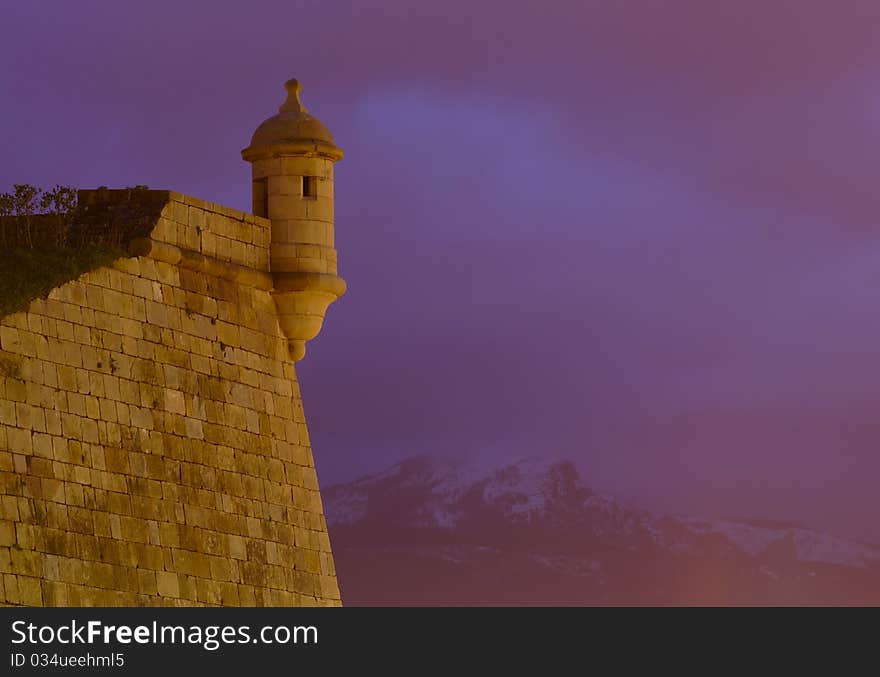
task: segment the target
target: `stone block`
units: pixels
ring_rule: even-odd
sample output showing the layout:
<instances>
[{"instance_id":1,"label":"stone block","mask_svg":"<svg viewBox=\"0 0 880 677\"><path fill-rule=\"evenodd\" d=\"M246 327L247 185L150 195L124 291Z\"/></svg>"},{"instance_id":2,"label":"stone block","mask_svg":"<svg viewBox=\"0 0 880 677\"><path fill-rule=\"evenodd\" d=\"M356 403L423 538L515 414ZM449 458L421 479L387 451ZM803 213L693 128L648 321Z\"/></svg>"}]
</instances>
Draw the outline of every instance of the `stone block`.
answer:
<instances>
[{"instance_id":1,"label":"stone block","mask_svg":"<svg viewBox=\"0 0 880 677\"><path fill-rule=\"evenodd\" d=\"M160 596L165 597L176 598L180 597L180 591L179 580L177 574L170 572L160 571L156 573L156 582L157 592Z\"/></svg>"}]
</instances>

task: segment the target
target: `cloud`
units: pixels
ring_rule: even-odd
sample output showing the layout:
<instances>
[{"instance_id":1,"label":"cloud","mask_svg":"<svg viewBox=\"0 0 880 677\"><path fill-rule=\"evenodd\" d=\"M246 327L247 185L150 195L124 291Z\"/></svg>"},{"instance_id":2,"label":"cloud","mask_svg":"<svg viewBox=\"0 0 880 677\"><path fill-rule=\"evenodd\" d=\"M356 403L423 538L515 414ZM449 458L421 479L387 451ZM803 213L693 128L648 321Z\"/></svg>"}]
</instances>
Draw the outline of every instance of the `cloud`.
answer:
<instances>
[{"instance_id":1,"label":"cloud","mask_svg":"<svg viewBox=\"0 0 880 677\"><path fill-rule=\"evenodd\" d=\"M305 83L305 103L327 123L348 154L338 169L337 234L343 273L351 285L299 369L322 476L333 478L409 453L481 446L531 452L549 449L578 455L594 482L644 496L689 497L704 507L761 505L816 514L820 487L822 505L837 501L842 511L878 507L863 478L875 475L878 322L874 298L877 281L878 100L872 77L880 60L875 36L880 4L867 0L820 3L780 0L715 3L693 0L403 3L257 1L247 4L155 0L149 3L20 3L7 9L0 29L1 181L164 186L245 209L249 203L247 169L238 156L256 125L280 104L282 81L294 74Z\"/></svg>"}]
</instances>

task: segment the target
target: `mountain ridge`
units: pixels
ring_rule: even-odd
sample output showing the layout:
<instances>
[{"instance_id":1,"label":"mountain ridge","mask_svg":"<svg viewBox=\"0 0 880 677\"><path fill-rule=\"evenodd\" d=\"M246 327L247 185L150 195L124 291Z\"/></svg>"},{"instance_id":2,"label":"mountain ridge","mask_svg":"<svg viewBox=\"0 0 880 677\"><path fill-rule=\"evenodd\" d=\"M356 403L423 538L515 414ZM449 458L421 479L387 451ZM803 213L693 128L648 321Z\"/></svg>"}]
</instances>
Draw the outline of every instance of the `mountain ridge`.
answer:
<instances>
[{"instance_id":1,"label":"mountain ridge","mask_svg":"<svg viewBox=\"0 0 880 677\"><path fill-rule=\"evenodd\" d=\"M763 520L709 520L657 514L592 491L570 460L528 457L501 464L422 456L408 458L382 472L324 489L324 503L343 588L348 603L523 603L845 603L880 599L880 546L843 539L818 530ZM542 591L537 599L527 590Z\"/></svg>"}]
</instances>

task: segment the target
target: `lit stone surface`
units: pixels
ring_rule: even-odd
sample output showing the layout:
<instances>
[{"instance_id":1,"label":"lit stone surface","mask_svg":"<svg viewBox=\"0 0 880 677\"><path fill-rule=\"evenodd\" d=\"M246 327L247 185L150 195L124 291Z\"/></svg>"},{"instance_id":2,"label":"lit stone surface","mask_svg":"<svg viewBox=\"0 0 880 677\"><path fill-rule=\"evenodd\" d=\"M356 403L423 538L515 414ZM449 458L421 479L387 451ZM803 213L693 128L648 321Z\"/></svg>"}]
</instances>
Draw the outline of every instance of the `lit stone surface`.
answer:
<instances>
[{"instance_id":1,"label":"lit stone surface","mask_svg":"<svg viewBox=\"0 0 880 677\"><path fill-rule=\"evenodd\" d=\"M0 318L0 602L9 605L339 605L339 593L295 368L288 353L290 338L280 325L271 265L272 227L271 221L171 192L148 235L132 242L131 257L86 274L31 303L28 311ZM335 277L336 256L322 242L297 242L285 253L308 269ZM290 279L309 318L333 291L310 287L310 277Z\"/></svg>"}]
</instances>

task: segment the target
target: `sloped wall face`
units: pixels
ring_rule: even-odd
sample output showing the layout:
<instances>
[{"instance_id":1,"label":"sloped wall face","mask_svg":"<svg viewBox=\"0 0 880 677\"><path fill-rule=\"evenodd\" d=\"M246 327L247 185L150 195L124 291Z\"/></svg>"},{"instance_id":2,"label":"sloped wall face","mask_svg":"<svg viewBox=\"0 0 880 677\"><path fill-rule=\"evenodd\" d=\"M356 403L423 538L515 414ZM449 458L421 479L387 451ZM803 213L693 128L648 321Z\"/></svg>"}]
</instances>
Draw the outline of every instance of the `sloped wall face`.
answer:
<instances>
[{"instance_id":1,"label":"sloped wall face","mask_svg":"<svg viewBox=\"0 0 880 677\"><path fill-rule=\"evenodd\" d=\"M54 290L47 299L34 301L28 311L0 319L0 599L7 605L339 605L339 593L296 376L268 289L269 221L171 193L149 239L138 246L145 255L122 259Z\"/></svg>"}]
</instances>

